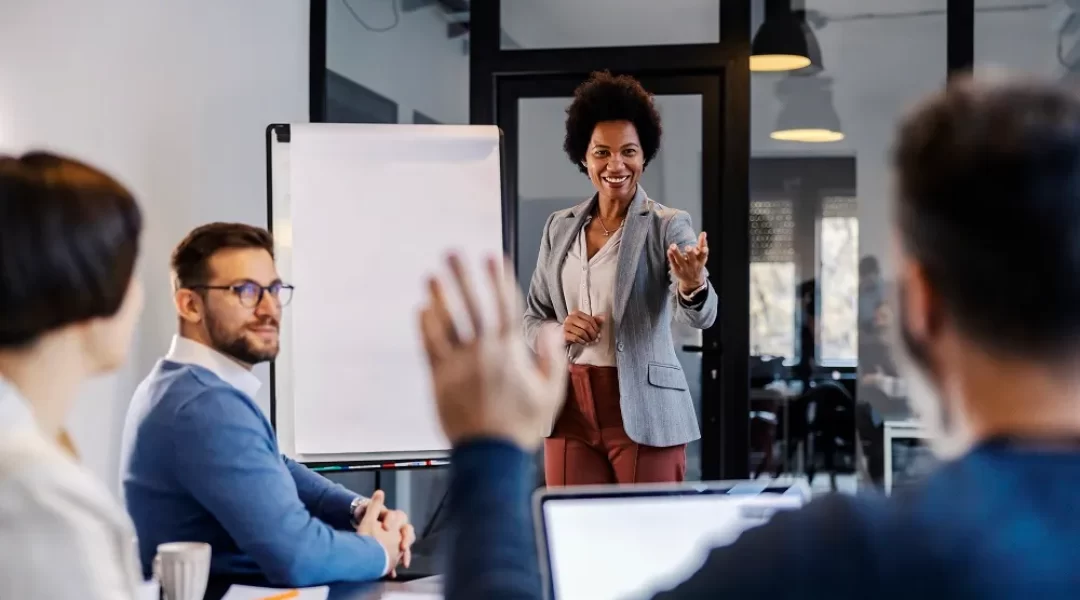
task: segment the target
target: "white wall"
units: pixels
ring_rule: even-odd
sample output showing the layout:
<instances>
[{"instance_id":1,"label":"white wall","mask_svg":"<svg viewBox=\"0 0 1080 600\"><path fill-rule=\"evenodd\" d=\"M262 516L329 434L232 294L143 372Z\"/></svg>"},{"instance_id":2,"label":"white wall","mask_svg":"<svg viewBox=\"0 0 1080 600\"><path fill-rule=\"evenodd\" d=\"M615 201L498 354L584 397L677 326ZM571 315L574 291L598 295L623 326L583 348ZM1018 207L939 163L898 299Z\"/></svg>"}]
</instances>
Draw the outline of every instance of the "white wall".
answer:
<instances>
[{"instance_id":1,"label":"white wall","mask_svg":"<svg viewBox=\"0 0 1080 600\"><path fill-rule=\"evenodd\" d=\"M69 424L86 463L116 490L120 431L131 391L166 349L175 326L167 273L169 251L191 227L213 220L231 220L266 225L264 129L269 122L307 121L308 4L295 0L49 0L7 3L0 25L0 152L20 152L32 147L46 147L79 156L114 173L136 193L147 219L139 270L147 287L147 303L130 360L120 374L89 384Z\"/></svg>"},{"instance_id":2,"label":"white wall","mask_svg":"<svg viewBox=\"0 0 1080 600\"><path fill-rule=\"evenodd\" d=\"M366 30L346 8L341 0L328 0L327 68L336 72L398 103L399 122L412 123L412 110L417 110L443 123L464 124L469 121L468 96L469 61L464 38L448 39L446 33L447 21L438 7L431 6L415 11L401 14L398 25L389 31L377 32ZM393 20L389 2L375 2L371 0L349 0L354 12L373 28L387 27Z\"/></svg>"}]
</instances>

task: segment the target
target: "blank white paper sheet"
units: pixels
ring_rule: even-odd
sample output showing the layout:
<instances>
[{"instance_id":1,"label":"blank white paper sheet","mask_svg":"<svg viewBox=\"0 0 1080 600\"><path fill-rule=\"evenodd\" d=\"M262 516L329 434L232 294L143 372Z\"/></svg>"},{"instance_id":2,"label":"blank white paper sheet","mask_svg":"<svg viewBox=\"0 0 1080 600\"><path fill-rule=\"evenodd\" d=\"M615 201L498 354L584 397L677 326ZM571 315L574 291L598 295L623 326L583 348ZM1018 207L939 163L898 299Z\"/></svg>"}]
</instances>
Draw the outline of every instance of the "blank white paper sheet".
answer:
<instances>
[{"instance_id":1,"label":"blank white paper sheet","mask_svg":"<svg viewBox=\"0 0 1080 600\"><path fill-rule=\"evenodd\" d=\"M293 590L240 585L231 585L222 600L264 600L276 598L287 595L290 600L327 600L329 593L329 588L324 586L296 589L296 595L288 595Z\"/></svg>"},{"instance_id":2,"label":"blank white paper sheet","mask_svg":"<svg viewBox=\"0 0 1080 600\"><path fill-rule=\"evenodd\" d=\"M295 452L302 456L443 451L450 447L438 427L427 366L419 336L417 312L426 293L425 276L443 269L447 250L458 250L472 266L484 255L502 256L502 201L499 129L492 127L470 126L364 125L292 125L289 147L291 279L297 290L284 318L291 321L290 350ZM486 278L474 267L473 280L486 286Z\"/></svg>"}]
</instances>

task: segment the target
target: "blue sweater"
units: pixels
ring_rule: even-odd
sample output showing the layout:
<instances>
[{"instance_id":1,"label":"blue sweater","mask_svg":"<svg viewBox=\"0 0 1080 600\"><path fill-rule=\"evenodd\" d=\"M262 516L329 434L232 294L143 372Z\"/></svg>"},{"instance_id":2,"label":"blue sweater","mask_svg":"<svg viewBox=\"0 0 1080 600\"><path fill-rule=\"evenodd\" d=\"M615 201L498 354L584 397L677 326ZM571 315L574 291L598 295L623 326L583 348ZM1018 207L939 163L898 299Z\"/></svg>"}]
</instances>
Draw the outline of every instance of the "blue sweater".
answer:
<instances>
[{"instance_id":1,"label":"blue sweater","mask_svg":"<svg viewBox=\"0 0 1080 600\"><path fill-rule=\"evenodd\" d=\"M746 532L732 545L714 550L698 573L672 591L658 595L655 600L731 598L873 598L877 600L924 598L977 599L1077 598L1080 593L1080 512L1076 508L1080 494L1080 453L1042 452L993 441L942 467L918 488L896 498L830 496L814 502L801 511L779 514L765 526ZM496 441L477 441L454 451L449 522L454 526L450 539L446 599L540 600L542 594L529 508L531 457L513 447Z\"/></svg>"},{"instance_id":2,"label":"blue sweater","mask_svg":"<svg viewBox=\"0 0 1080 600\"><path fill-rule=\"evenodd\" d=\"M378 579L385 569L386 553L373 538L358 536L349 525L349 506L357 495L281 455L271 425L250 398L203 367L161 361L136 393L129 413L138 419L128 424L128 456L124 457L122 476L126 505L136 527L144 574L149 576L157 544L172 541L203 541L212 545L212 573L220 575L261 574L275 584L302 586L338 581L362 581Z\"/></svg>"}]
</instances>

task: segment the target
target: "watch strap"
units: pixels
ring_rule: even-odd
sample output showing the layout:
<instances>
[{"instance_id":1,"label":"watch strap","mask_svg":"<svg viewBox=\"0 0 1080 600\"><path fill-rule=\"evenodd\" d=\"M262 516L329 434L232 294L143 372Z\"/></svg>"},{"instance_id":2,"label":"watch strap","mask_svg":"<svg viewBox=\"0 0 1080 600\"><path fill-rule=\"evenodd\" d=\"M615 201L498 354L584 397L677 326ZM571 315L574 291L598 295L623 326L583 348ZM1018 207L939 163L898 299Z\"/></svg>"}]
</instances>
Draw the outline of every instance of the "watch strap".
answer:
<instances>
[{"instance_id":1,"label":"watch strap","mask_svg":"<svg viewBox=\"0 0 1080 600\"><path fill-rule=\"evenodd\" d=\"M359 527L359 522L357 518L357 513L368 501L368 499L362 496L358 496L349 504L349 522L352 527L355 528Z\"/></svg>"}]
</instances>

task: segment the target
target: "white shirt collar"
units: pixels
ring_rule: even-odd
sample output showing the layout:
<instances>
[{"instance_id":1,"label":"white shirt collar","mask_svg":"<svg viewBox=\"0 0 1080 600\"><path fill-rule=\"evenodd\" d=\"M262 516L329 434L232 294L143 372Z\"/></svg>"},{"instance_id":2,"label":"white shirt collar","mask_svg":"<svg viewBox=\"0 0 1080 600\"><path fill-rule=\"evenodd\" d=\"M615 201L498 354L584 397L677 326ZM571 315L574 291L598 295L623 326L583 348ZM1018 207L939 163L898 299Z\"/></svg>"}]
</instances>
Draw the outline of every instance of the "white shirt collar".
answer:
<instances>
[{"instance_id":1,"label":"white shirt collar","mask_svg":"<svg viewBox=\"0 0 1080 600\"><path fill-rule=\"evenodd\" d=\"M0 427L12 429L31 427L37 428L37 423L28 403L15 386L0 377Z\"/></svg>"},{"instance_id":2,"label":"white shirt collar","mask_svg":"<svg viewBox=\"0 0 1080 600\"><path fill-rule=\"evenodd\" d=\"M216 375L224 381L254 399L261 386L261 381L251 372L216 350L198 342L175 334L168 354L165 359L173 362L203 367Z\"/></svg>"}]
</instances>

